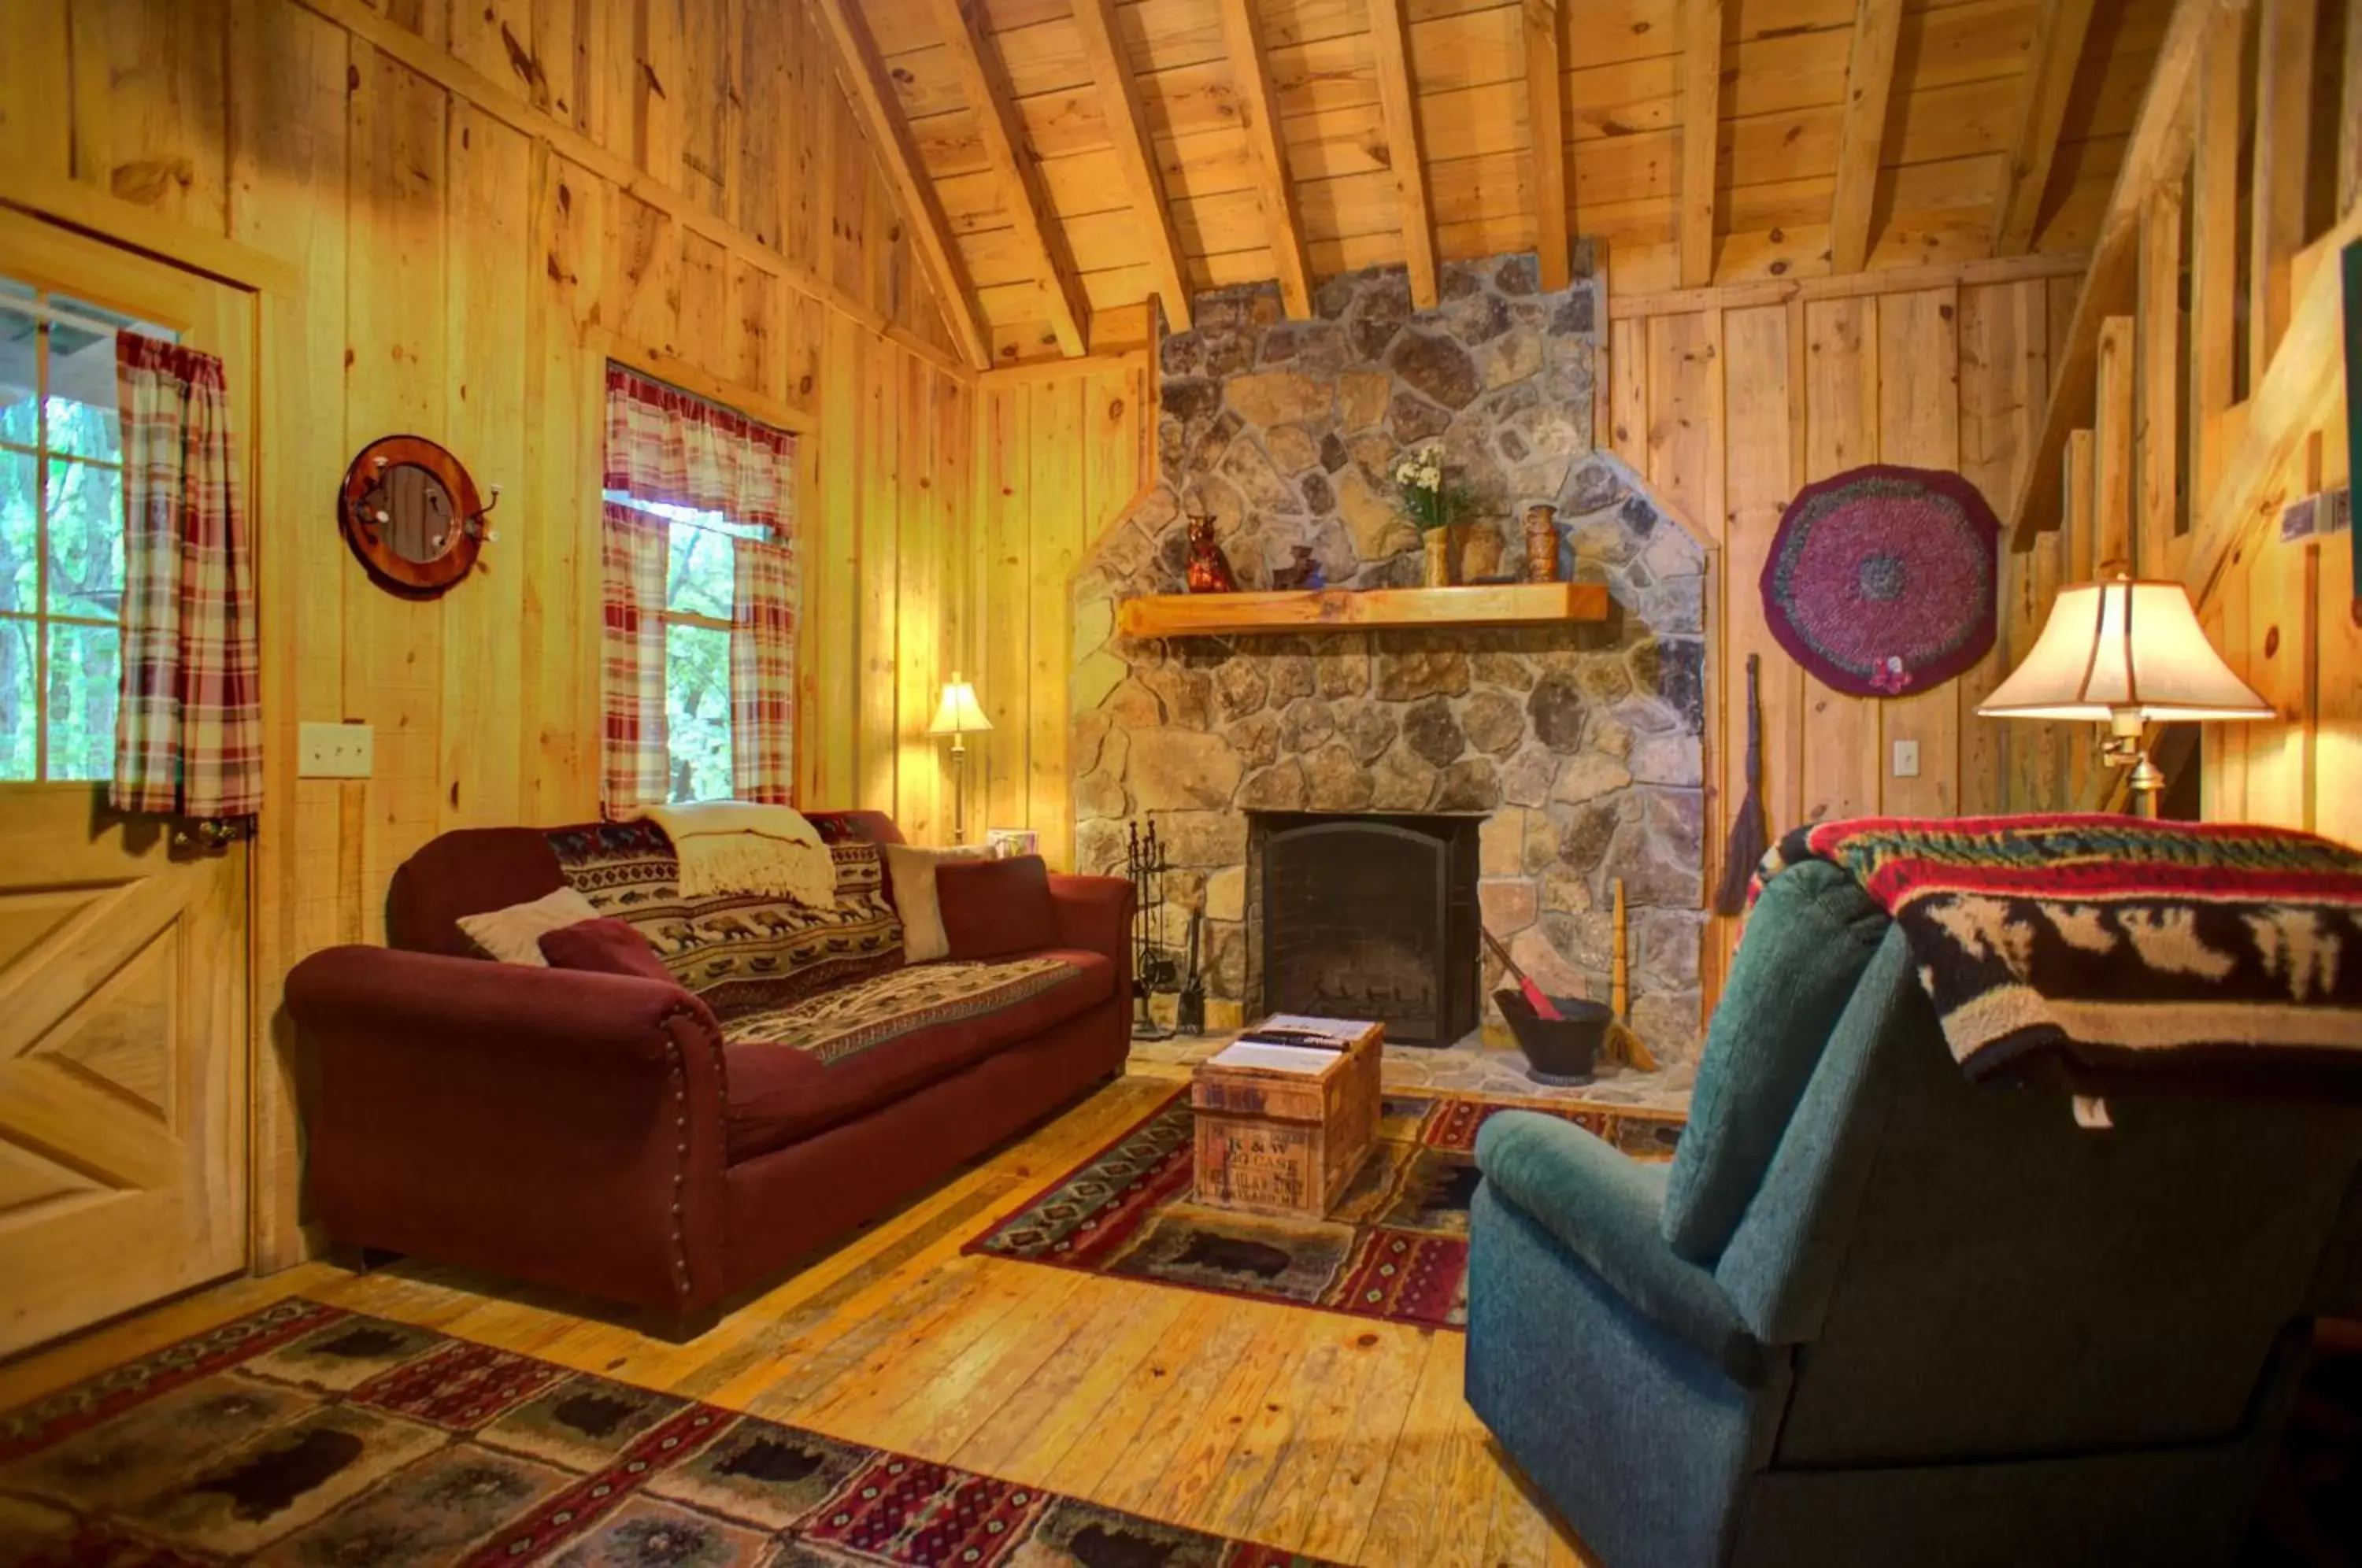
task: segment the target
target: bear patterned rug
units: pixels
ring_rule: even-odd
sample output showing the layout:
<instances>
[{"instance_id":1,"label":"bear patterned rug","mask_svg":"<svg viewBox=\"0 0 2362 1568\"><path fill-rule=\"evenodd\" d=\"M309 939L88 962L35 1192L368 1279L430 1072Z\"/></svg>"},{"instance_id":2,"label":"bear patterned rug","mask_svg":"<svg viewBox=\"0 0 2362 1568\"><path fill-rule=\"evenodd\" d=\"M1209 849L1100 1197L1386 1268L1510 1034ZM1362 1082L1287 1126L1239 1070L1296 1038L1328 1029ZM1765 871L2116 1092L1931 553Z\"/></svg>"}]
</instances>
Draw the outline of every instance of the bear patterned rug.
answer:
<instances>
[{"instance_id":1,"label":"bear patterned rug","mask_svg":"<svg viewBox=\"0 0 2362 1568\"><path fill-rule=\"evenodd\" d=\"M1639 1159L1670 1159L1683 1122L1680 1115L1566 1101L1510 1106L1480 1099L1385 1097L1374 1150L1326 1220L1266 1217L1202 1205L1193 1201L1194 1121L1186 1088L1089 1159L966 1245L968 1252L1422 1325L1464 1328L1468 1206L1479 1179L1472 1154L1477 1129L1504 1109L1531 1110L1574 1122Z\"/></svg>"},{"instance_id":2,"label":"bear patterned rug","mask_svg":"<svg viewBox=\"0 0 2362 1568\"><path fill-rule=\"evenodd\" d=\"M0 1418L0 1562L14 1568L180 1568L248 1562L399 1568L561 1562L623 1568L877 1564L1064 1568L1277 1568L1313 1561L1275 1549L1207 1536L1025 1486L844 1441L412 1327L296 1297L132 1362Z\"/></svg>"}]
</instances>

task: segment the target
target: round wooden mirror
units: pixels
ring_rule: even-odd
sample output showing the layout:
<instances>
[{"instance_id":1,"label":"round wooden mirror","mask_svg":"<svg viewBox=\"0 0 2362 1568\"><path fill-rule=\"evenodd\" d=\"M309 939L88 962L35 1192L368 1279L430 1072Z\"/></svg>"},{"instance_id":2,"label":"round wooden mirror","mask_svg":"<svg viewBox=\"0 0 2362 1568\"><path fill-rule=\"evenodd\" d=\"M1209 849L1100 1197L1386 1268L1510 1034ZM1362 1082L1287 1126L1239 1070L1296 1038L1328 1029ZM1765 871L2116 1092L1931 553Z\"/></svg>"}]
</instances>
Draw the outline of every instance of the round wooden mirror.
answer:
<instances>
[{"instance_id":1,"label":"round wooden mirror","mask_svg":"<svg viewBox=\"0 0 2362 1568\"><path fill-rule=\"evenodd\" d=\"M485 536L485 506L469 474L450 451L422 436L402 436L382 438L363 448L348 469L339 495L339 524L348 546L381 586L407 597L432 598L448 590L471 570Z\"/></svg>"}]
</instances>

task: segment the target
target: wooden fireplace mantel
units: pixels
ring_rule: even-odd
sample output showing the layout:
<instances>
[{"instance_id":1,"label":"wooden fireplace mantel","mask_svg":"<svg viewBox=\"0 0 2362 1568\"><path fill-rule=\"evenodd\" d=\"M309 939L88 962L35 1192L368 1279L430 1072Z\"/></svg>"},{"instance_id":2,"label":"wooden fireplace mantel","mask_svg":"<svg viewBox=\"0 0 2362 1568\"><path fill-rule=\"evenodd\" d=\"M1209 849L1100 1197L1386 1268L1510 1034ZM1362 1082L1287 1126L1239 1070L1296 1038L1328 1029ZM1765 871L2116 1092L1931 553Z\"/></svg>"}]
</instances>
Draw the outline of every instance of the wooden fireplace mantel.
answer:
<instances>
[{"instance_id":1,"label":"wooden fireplace mantel","mask_svg":"<svg viewBox=\"0 0 2362 1568\"><path fill-rule=\"evenodd\" d=\"M1398 628L1500 627L1606 620L1609 600L1605 584L1554 582L1473 585L1440 588L1294 591L1138 596L1120 602L1117 625L1123 635L1138 638L1267 633L1308 633Z\"/></svg>"}]
</instances>

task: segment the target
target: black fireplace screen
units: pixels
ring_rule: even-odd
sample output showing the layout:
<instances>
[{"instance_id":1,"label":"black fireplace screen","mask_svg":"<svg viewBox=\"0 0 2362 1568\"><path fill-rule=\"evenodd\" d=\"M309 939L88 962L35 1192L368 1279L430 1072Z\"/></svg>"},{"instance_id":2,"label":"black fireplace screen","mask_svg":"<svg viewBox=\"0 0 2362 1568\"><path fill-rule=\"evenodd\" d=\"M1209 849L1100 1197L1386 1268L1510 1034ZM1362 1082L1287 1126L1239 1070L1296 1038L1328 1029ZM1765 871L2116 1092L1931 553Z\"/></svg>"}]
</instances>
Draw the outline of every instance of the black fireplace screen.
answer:
<instances>
[{"instance_id":1,"label":"black fireplace screen","mask_svg":"<svg viewBox=\"0 0 2362 1568\"><path fill-rule=\"evenodd\" d=\"M1256 815L1254 838L1261 885L1262 999L1264 1010L1370 1019L1385 1022L1389 1042L1449 1044L1475 1029L1478 1016L1476 902L1477 819L1464 817L1268 813Z\"/></svg>"}]
</instances>

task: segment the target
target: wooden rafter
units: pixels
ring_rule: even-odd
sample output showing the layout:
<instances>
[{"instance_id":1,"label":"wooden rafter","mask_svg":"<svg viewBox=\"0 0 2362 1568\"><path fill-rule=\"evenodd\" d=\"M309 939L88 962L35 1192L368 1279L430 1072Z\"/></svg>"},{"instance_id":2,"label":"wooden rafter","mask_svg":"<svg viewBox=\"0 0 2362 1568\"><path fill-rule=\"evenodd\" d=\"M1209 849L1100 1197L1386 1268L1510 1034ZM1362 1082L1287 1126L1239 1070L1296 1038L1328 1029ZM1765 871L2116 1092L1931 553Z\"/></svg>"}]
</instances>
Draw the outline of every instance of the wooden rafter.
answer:
<instances>
[{"instance_id":1,"label":"wooden rafter","mask_svg":"<svg viewBox=\"0 0 2362 1568\"><path fill-rule=\"evenodd\" d=\"M2024 102L1994 213L1992 248L1994 255L2019 255L2030 251L2069 100L2093 11L2093 0L2041 0L2030 51L2031 63Z\"/></svg>"},{"instance_id":2,"label":"wooden rafter","mask_svg":"<svg viewBox=\"0 0 2362 1568\"><path fill-rule=\"evenodd\" d=\"M1861 271L1867 262L1875 189L1883 159L1885 135L1903 0L1857 0L1831 212L1829 242L1832 273L1842 275Z\"/></svg>"},{"instance_id":3,"label":"wooden rafter","mask_svg":"<svg viewBox=\"0 0 2362 1568\"><path fill-rule=\"evenodd\" d=\"M2220 419L2233 403L2235 385L2235 325L2238 259L2236 215L2239 205L2242 79L2244 74L2243 18L2234 10L2215 17L2197 82L2191 179L2190 269L2191 383L2187 431L2192 448L2191 514L2195 517L2212 493L2221 457Z\"/></svg>"},{"instance_id":4,"label":"wooden rafter","mask_svg":"<svg viewBox=\"0 0 2362 1568\"><path fill-rule=\"evenodd\" d=\"M974 114L987 160L1002 185L1011 225L1031 265L1052 328L1064 353L1071 357L1088 353L1089 307L1054 208L1027 142L1024 128L995 47L986 35L973 0L932 0L931 11Z\"/></svg>"},{"instance_id":5,"label":"wooden rafter","mask_svg":"<svg viewBox=\"0 0 2362 1568\"><path fill-rule=\"evenodd\" d=\"M1701 287L1710 281L1713 270L1721 58L1722 0L1682 0L1682 134L1677 227L1680 284L1684 288Z\"/></svg>"},{"instance_id":6,"label":"wooden rafter","mask_svg":"<svg viewBox=\"0 0 2362 1568\"><path fill-rule=\"evenodd\" d=\"M2144 99L2125 149L2086 276L2070 323L2064 350L2057 358L2040 438L2021 473L2009 519L2012 548L2028 548L2035 535L2054 526L2058 514L2059 465L2069 431L2090 425L2094 404L2093 371L2102 321L2130 307L2136 283L2137 231L2147 195L2166 179L2180 180L2191 152L2194 78L2216 15L2225 7L2222 0L2176 0Z\"/></svg>"},{"instance_id":7,"label":"wooden rafter","mask_svg":"<svg viewBox=\"0 0 2362 1568\"><path fill-rule=\"evenodd\" d=\"M907 126L894 105L874 40L855 8L858 0L814 0L833 43L841 73L910 226L923 264L940 296L944 317L968 364L980 370L990 364L990 352L975 292L932 180L926 176Z\"/></svg>"},{"instance_id":8,"label":"wooden rafter","mask_svg":"<svg viewBox=\"0 0 2362 1568\"><path fill-rule=\"evenodd\" d=\"M1240 121L1252 149L1283 305L1288 316L1303 319L1311 314L1310 273L1303 237L1303 226L1285 146L1280 138L1275 97L1261 35L1252 12L1252 0L1217 0L1234 82L1234 93Z\"/></svg>"},{"instance_id":9,"label":"wooden rafter","mask_svg":"<svg viewBox=\"0 0 2362 1568\"><path fill-rule=\"evenodd\" d=\"M1427 186L1415 89L1409 67L1407 27L1402 0L1370 0L1369 12L1382 118L1404 236L1412 301L1417 309L1432 309L1440 301L1434 221Z\"/></svg>"},{"instance_id":10,"label":"wooden rafter","mask_svg":"<svg viewBox=\"0 0 2362 1568\"><path fill-rule=\"evenodd\" d=\"M1574 215L1569 182L1564 128L1564 85L1561 72L1563 8L1559 0L1523 0L1522 10L1531 186L1539 270L1542 289L1554 293L1571 282L1571 233Z\"/></svg>"},{"instance_id":11,"label":"wooden rafter","mask_svg":"<svg viewBox=\"0 0 2362 1568\"><path fill-rule=\"evenodd\" d=\"M1187 331L1191 326L1191 297L1185 256L1171 213L1143 108L1139 85L1122 52L1116 30L1114 0L1076 0L1074 16L1083 40L1085 60L1098 86L1111 140L1132 208L1147 237L1151 266L1167 322L1175 330Z\"/></svg>"}]
</instances>

